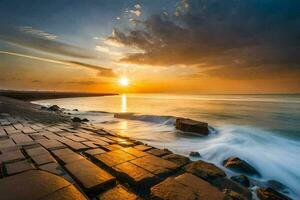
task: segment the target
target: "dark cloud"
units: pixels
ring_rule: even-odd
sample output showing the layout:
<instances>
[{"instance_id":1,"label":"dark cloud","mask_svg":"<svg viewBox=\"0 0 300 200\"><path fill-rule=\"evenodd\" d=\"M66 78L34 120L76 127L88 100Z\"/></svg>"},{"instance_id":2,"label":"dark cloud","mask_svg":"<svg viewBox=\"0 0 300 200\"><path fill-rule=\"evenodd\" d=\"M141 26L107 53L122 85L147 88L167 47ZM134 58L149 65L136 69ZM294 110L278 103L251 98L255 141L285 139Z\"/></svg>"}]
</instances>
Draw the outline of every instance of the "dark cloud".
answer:
<instances>
[{"instance_id":1,"label":"dark cloud","mask_svg":"<svg viewBox=\"0 0 300 200\"><path fill-rule=\"evenodd\" d=\"M101 76L111 77L115 76L115 75L112 69L106 68L101 66L95 65L93 65L89 64L76 61L64 61L62 62L78 66L83 67L90 69L96 70L98 71L98 75Z\"/></svg>"},{"instance_id":2,"label":"dark cloud","mask_svg":"<svg viewBox=\"0 0 300 200\"><path fill-rule=\"evenodd\" d=\"M30 82L35 83L42 83L42 81L40 80L33 80Z\"/></svg>"},{"instance_id":3,"label":"dark cloud","mask_svg":"<svg viewBox=\"0 0 300 200\"><path fill-rule=\"evenodd\" d=\"M98 71L98 75L100 76L104 76L111 77L115 76L115 75L112 69L103 67L102 66L94 65L89 64L77 61L71 60L65 61L67 60L59 60L46 58L34 56L27 55L14 52L5 51L1 51L0 49L0 54L8 55L13 56L21 57L29 59L36 60L44 62L48 62L51 63L64 65L77 67L81 67Z\"/></svg>"},{"instance_id":4,"label":"dark cloud","mask_svg":"<svg viewBox=\"0 0 300 200\"><path fill-rule=\"evenodd\" d=\"M92 81L79 80L75 80L73 81L59 81L54 83L57 84L62 84L66 85L64 84L73 85L92 85L103 84L101 85L105 84L109 84L111 82L105 81L94 81L90 80Z\"/></svg>"},{"instance_id":5,"label":"dark cloud","mask_svg":"<svg viewBox=\"0 0 300 200\"><path fill-rule=\"evenodd\" d=\"M299 54L300 46L300 1L296 0L211 0L195 0L191 1L185 1L185 9L176 9L176 16L155 15L142 22L138 22L137 28L128 32L123 32L117 29L114 30L113 35L108 38L109 39L127 46L136 47L144 51L140 53L129 54L121 59L122 62L163 66L168 66L180 64L208 68L207 74L218 76L241 76L246 77L250 74L260 73L264 76L271 72L279 76L282 71L285 74L289 72L300 75L300 58ZM218 67L211 70L208 70L213 66Z\"/></svg>"},{"instance_id":6,"label":"dark cloud","mask_svg":"<svg viewBox=\"0 0 300 200\"><path fill-rule=\"evenodd\" d=\"M79 58L94 58L96 57L93 52L79 47L56 40L56 36L47 33L40 30L30 29L24 29L24 27L19 28L7 26L0 26L0 40L19 45L24 47L42 51L44 52L51 53L59 55L74 57Z\"/></svg>"}]
</instances>

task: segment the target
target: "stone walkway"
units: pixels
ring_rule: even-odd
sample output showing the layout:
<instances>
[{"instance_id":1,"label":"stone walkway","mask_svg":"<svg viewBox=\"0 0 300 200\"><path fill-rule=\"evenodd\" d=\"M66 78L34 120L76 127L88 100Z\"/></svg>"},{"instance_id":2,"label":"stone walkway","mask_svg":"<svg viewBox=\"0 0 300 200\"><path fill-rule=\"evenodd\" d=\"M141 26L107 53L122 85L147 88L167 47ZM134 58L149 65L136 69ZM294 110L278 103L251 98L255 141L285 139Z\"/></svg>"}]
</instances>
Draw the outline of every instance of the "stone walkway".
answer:
<instances>
[{"instance_id":1,"label":"stone walkway","mask_svg":"<svg viewBox=\"0 0 300 200\"><path fill-rule=\"evenodd\" d=\"M209 200L230 199L251 199L251 193L242 186L228 179L223 171L212 164L195 162L191 162L188 158L174 154L167 150L156 149L136 141L116 136L102 129L98 129L91 125L77 124L66 122L53 125L38 122L4 113L0 113L0 163L1 167L0 180L0 200L75 199L102 199L106 200L139 199L188 200L205 199ZM218 187L219 183L214 183L221 178L231 183Z\"/></svg>"}]
</instances>

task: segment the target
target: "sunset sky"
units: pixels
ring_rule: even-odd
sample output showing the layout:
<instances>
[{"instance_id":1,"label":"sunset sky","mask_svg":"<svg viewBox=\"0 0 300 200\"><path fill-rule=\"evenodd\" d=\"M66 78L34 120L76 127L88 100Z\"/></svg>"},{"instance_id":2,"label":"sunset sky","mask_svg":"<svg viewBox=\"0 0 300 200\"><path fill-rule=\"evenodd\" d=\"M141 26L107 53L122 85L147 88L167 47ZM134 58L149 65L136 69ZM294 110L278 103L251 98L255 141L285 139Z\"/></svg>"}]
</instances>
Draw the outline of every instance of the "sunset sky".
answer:
<instances>
[{"instance_id":1,"label":"sunset sky","mask_svg":"<svg viewBox=\"0 0 300 200\"><path fill-rule=\"evenodd\" d=\"M0 89L52 90L96 92L137 92L192 93L196 94L221 93L300 93L300 0L294 0L147 0L143 1L119 0L53 0L49 1L33 0L0 0ZM120 78L128 78L129 86L119 85Z\"/></svg>"}]
</instances>

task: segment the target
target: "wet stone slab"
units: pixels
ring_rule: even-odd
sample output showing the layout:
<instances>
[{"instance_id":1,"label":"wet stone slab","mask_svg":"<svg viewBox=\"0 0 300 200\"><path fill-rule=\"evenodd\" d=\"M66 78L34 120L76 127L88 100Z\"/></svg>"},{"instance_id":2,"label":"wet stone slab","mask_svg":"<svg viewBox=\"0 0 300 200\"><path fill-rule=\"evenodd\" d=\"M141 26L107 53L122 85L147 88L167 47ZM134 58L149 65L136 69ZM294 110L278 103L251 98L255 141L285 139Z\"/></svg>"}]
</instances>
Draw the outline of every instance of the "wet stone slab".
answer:
<instances>
[{"instance_id":1,"label":"wet stone slab","mask_svg":"<svg viewBox=\"0 0 300 200\"><path fill-rule=\"evenodd\" d=\"M46 139L43 135L39 133L34 133L36 134L32 134L28 135L34 140L37 140Z\"/></svg>"},{"instance_id":2,"label":"wet stone slab","mask_svg":"<svg viewBox=\"0 0 300 200\"><path fill-rule=\"evenodd\" d=\"M159 156L160 157L173 153L167 150L161 149L150 149L152 150L148 150L147 153L149 153L155 156Z\"/></svg>"},{"instance_id":3,"label":"wet stone slab","mask_svg":"<svg viewBox=\"0 0 300 200\"><path fill-rule=\"evenodd\" d=\"M12 141L14 140L8 139L3 139L1 140L0 141L0 151L2 151L8 149L12 149L16 147L16 144Z\"/></svg>"},{"instance_id":4,"label":"wet stone slab","mask_svg":"<svg viewBox=\"0 0 300 200\"><path fill-rule=\"evenodd\" d=\"M20 130L24 128L24 126L20 123L16 123L12 125L16 128L14 129L19 129Z\"/></svg>"},{"instance_id":5,"label":"wet stone slab","mask_svg":"<svg viewBox=\"0 0 300 200\"><path fill-rule=\"evenodd\" d=\"M106 153L106 151L102 149L98 148L94 149L93 149L85 151L86 154L90 156L94 156L99 154Z\"/></svg>"},{"instance_id":6,"label":"wet stone slab","mask_svg":"<svg viewBox=\"0 0 300 200\"><path fill-rule=\"evenodd\" d=\"M150 172L155 175L159 176L160 177L164 177L164 176L174 172L180 167L178 165L174 163L152 155L148 155L129 161L132 163Z\"/></svg>"},{"instance_id":7,"label":"wet stone slab","mask_svg":"<svg viewBox=\"0 0 300 200\"><path fill-rule=\"evenodd\" d=\"M52 157L50 153L48 153L46 154L36 155L31 157L31 158L34 162L35 163L38 165L42 165L48 163L56 162L54 158Z\"/></svg>"},{"instance_id":8,"label":"wet stone slab","mask_svg":"<svg viewBox=\"0 0 300 200\"><path fill-rule=\"evenodd\" d=\"M20 150L13 150L15 151L2 152L4 153L0 154L0 164L4 162L11 162L13 161L25 159L25 157Z\"/></svg>"},{"instance_id":9,"label":"wet stone slab","mask_svg":"<svg viewBox=\"0 0 300 200\"><path fill-rule=\"evenodd\" d=\"M129 148L122 148L121 150L126 152L127 153L128 153L136 157L142 157L148 155L149 155L149 154L139 150L132 147L127 147Z\"/></svg>"},{"instance_id":10,"label":"wet stone slab","mask_svg":"<svg viewBox=\"0 0 300 200\"><path fill-rule=\"evenodd\" d=\"M92 144L95 144L99 146L106 146L110 144L102 140L96 139L95 138L92 142L94 143Z\"/></svg>"},{"instance_id":11,"label":"wet stone slab","mask_svg":"<svg viewBox=\"0 0 300 200\"><path fill-rule=\"evenodd\" d=\"M140 167L129 162L125 162L114 167L113 168L119 175L122 179L124 179L130 183L137 187L142 187L144 188L149 186L156 182L158 179L157 177L146 170Z\"/></svg>"},{"instance_id":12,"label":"wet stone slab","mask_svg":"<svg viewBox=\"0 0 300 200\"><path fill-rule=\"evenodd\" d=\"M38 132L33 129L29 127L24 127L23 129L22 127L22 132L26 134L37 133L35 132Z\"/></svg>"},{"instance_id":13,"label":"wet stone slab","mask_svg":"<svg viewBox=\"0 0 300 200\"><path fill-rule=\"evenodd\" d=\"M49 163L47 164L46 164L39 166L40 169L46 171L47 171L54 174L61 176L65 174L61 166L57 163Z\"/></svg>"},{"instance_id":14,"label":"wet stone slab","mask_svg":"<svg viewBox=\"0 0 300 200\"><path fill-rule=\"evenodd\" d=\"M106 149L111 151L116 150L122 149L123 147L117 144L111 144L113 145L108 145L104 147Z\"/></svg>"},{"instance_id":15,"label":"wet stone slab","mask_svg":"<svg viewBox=\"0 0 300 200\"><path fill-rule=\"evenodd\" d=\"M85 191L89 193L99 192L99 190L103 190L115 184L115 177L114 177L110 174L91 162L85 159L82 159L77 161L69 163L65 165L66 170L71 174L78 183L78 184L82 186Z\"/></svg>"},{"instance_id":16,"label":"wet stone slab","mask_svg":"<svg viewBox=\"0 0 300 200\"><path fill-rule=\"evenodd\" d=\"M48 196L44 196L46 197L39 199L42 200L87 200L87 198L77 189L72 185L65 187L52 193Z\"/></svg>"},{"instance_id":17,"label":"wet stone slab","mask_svg":"<svg viewBox=\"0 0 300 200\"><path fill-rule=\"evenodd\" d=\"M140 198L138 196L131 192L127 190L127 189L120 185L118 185L113 188L99 195L98 198L100 200L119 200L123 199L130 200L139 200Z\"/></svg>"},{"instance_id":18,"label":"wet stone slab","mask_svg":"<svg viewBox=\"0 0 300 200\"><path fill-rule=\"evenodd\" d=\"M44 200L71 199L86 200L86 198L72 185L64 179L54 175L53 174L38 170L31 170L26 172L12 176L0 179L0 190L1 200L38 200L42 199Z\"/></svg>"},{"instance_id":19,"label":"wet stone slab","mask_svg":"<svg viewBox=\"0 0 300 200\"><path fill-rule=\"evenodd\" d=\"M11 163L9 163L5 164L5 168L7 176L8 175L10 175L26 171L32 169L34 169L35 168L33 164L28 160L22 160L24 161L19 161Z\"/></svg>"},{"instance_id":20,"label":"wet stone slab","mask_svg":"<svg viewBox=\"0 0 300 200\"><path fill-rule=\"evenodd\" d=\"M69 139L65 138L58 140L63 143L72 149L76 151L88 149L89 147L79 142L75 142Z\"/></svg>"},{"instance_id":21,"label":"wet stone slab","mask_svg":"<svg viewBox=\"0 0 300 200\"><path fill-rule=\"evenodd\" d=\"M6 137L7 135L4 129L2 128L0 128L0 137Z\"/></svg>"},{"instance_id":22,"label":"wet stone slab","mask_svg":"<svg viewBox=\"0 0 300 200\"><path fill-rule=\"evenodd\" d=\"M217 200L224 200L224 194L204 180L193 175L188 173L186 173L181 175L174 178L168 178L162 182L156 185L151 188L151 195L153 199L166 200L194 200L198 199Z\"/></svg>"},{"instance_id":23,"label":"wet stone slab","mask_svg":"<svg viewBox=\"0 0 300 200\"><path fill-rule=\"evenodd\" d=\"M94 143L90 141L85 141L87 142L82 142L83 144L91 148L97 148L98 146L94 144Z\"/></svg>"},{"instance_id":24,"label":"wet stone slab","mask_svg":"<svg viewBox=\"0 0 300 200\"><path fill-rule=\"evenodd\" d=\"M42 139L44 140L38 140L36 141L47 149L50 150L65 148L66 146L63 144L55 140L49 139L51 140L47 139Z\"/></svg>"},{"instance_id":25,"label":"wet stone slab","mask_svg":"<svg viewBox=\"0 0 300 200\"><path fill-rule=\"evenodd\" d=\"M116 151L111 151L106 153L100 154L95 156L94 158L102 163L110 167L126 162L135 159L136 157L121 150L114 150Z\"/></svg>"},{"instance_id":26,"label":"wet stone slab","mask_svg":"<svg viewBox=\"0 0 300 200\"><path fill-rule=\"evenodd\" d=\"M152 147L150 146L142 145L138 145L133 147L141 151L146 151L152 149Z\"/></svg>"},{"instance_id":27,"label":"wet stone slab","mask_svg":"<svg viewBox=\"0 0 300 200\"><path fill-rule=\"evenodd\" d=\"M33 148L27 149L25 150L28 155L32 157L33 156L35 156L43 154L47 154L49 153L45 148L41 147L35 147L37 148Z\"/></svg>"},{"instance_id":28,"label":"wet stone slab","mask_svg":"<svg viewBox=\"0 0 300 200\"><path fill-rule=\"evenodd\" d=\"M66 136L67 138L72 140L76 142L82 142L87 141L87 139L79 137L74 135L69 135L71 136Z\"/></svg>"},{"instance_id":29,"label":"wet stone slab","mask_svg":"<svg viewBox=\"0 0 300 200\"><path fill-rule=\"evenodd\" d=\"M20 145L32 143L33 141L28 135L22 134L15 134L10 136L16 144Z\"/></svg>"},{"instance_id":30,"label":"wet stone slab","mask_svg":"<svg viewBox=\"0 0 300 200\"><path fill-rule=\"evenodd\" d=\"M4 129L8 135L11 135L16 133L20 133L21 131L16 129L12 126L5 126Z\"/></svg>"},{"instance_id":31,"label":"wet stone slab","mask_svg":"<svg viewBox=\"0 0 300 200\"><path fill-rule=\"evenodd\" d=\"M52 152L61 162L65 164L69 163L83 159L85 159L84 157L78 154L67 148L63 148L65 149L61 149L52 151Z\"/></svg>"},{"instance_id":32,"label":"wet stone slab","mask_svg":"<svg viewBox=\"0 0 300 200\"><path fill-rule=\"evenodd\" d=\"M95 138L106 142L110 144L114 144L117 142L115 141L103 136L99 136Z\"/></svg>"}]
</instances>

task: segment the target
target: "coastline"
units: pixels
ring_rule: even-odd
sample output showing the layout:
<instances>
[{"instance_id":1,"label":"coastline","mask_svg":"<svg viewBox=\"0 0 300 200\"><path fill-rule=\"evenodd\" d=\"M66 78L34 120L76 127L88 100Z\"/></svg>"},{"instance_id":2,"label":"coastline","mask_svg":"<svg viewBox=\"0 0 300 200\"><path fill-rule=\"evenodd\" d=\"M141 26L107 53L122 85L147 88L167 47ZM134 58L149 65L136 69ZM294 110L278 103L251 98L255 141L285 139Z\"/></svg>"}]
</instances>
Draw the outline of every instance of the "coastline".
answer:
<instances>
[{"instance_id":1,"label":"coastline","mask_svg":"<svg viewBox=\"0 0 300 200\"><path fill-rule=\"evenodd\" d=\"M72 177L76 187L84 191L84 196L92 197L105 198L105 196L120 190L125 191L131 199L171 199L195 199L199 197L210 199L251 199L256 196L256 192L230 179L223 170L212 164L204 161L190 161L189 158L175 154L166 149L158 149L128 138L117 136L107 130L84 123L74 123L69 116L64 115L59 112L52 112L45 110L41 110L41 106L22 101L12 99L5 97L0 97L0 113L8 113L1 116L7 124L1 124L3 130L4 138L14 138L16 134L28 135L32 139L40 136L61 142L64 146L76 152L74 155L81 156L98 167L115 177L113 184L109 180L109 184L99 188L94 192L95 188L87 189L82 187L84 180L67 167L63 158L49 150L50 153L66 172L68 176ZM31 126L37 126L36 129L32 128L33 132L28 134L24 132L24 124L22 129L18 129L14 126L15 122L20 119L26 121ZM74 139L82 145L85 138L91 145L84 148L74 149ZM36 144L22 144L17 147L25 151L29 147L36 147ZM118 159L124 159L117 154L122 154L129 159L121 163L115 164ZM101 135L102 139L97 139L98 145L91 139L91 135L97 135ZM87 151L93 152L95 148L104 151L103 153L90 155ZM9 126L15 129L15 133L8 133L5 126ZM257 190L259 196L266 194L271 191ZM46 129L48 133L39 134L41 129ZM11 177L4 170L3 177ZM189 194L191 198L187 196L182 196L184 193ZM6 163L3 163L2 169L6 167ZM71 143L65 138L71 138ZM35 168L39 168L34 161ZM0 187L2 182L0 178ZM205 194L209 196L200 196ZM259 198L263 199L263 195Z\"/></svg>"},{"instance_id":2,"label":"coastline","mask_svg":"<svg viewBox=\"0 0 300 200\"><path fill-rule=\"evenodd\" d=\"M39 100L50 99L63 98L82 97L91 97L108 96L117 95L119 94L111 93L96 93L72 92L66 92L46 91L27 91L7 90L0 90L0 96L5 96L11 98L27 101Z\"/></svg>"}]
</instances>

